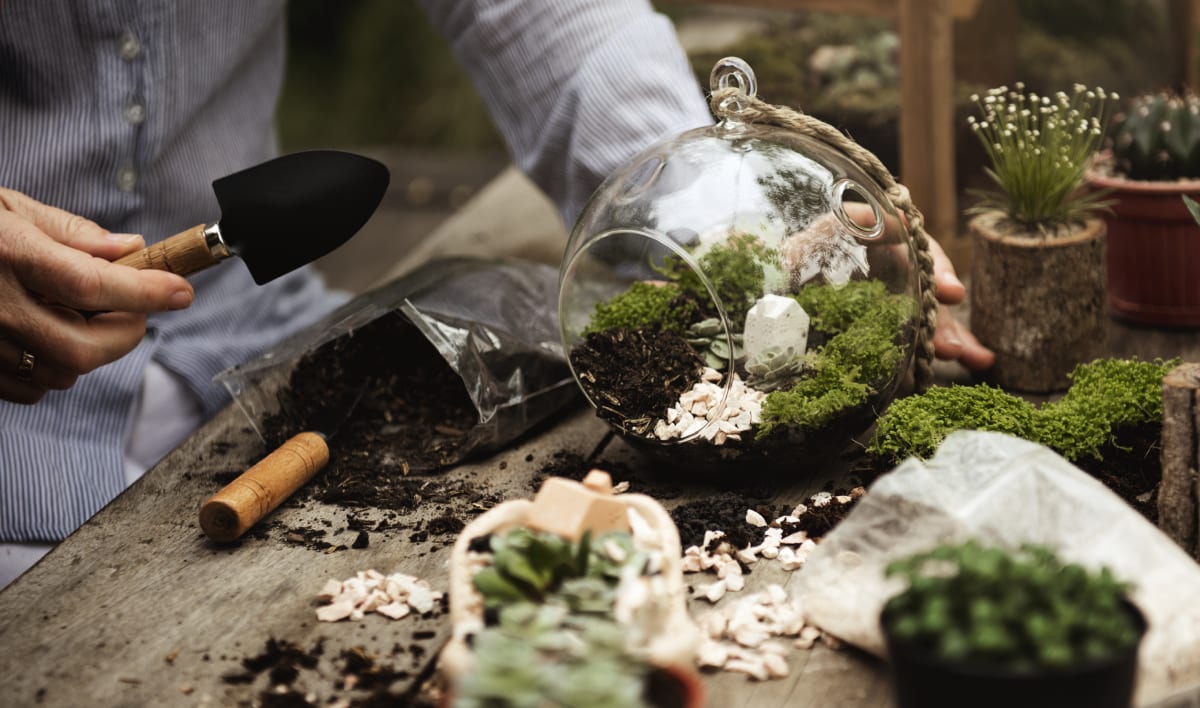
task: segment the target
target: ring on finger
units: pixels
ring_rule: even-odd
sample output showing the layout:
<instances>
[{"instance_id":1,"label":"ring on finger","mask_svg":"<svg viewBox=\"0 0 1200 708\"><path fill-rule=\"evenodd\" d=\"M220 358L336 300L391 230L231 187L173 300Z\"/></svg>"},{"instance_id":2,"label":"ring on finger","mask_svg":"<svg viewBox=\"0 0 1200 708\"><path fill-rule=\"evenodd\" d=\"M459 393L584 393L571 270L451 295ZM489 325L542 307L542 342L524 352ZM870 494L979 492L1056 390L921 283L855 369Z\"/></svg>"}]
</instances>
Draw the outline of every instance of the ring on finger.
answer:
<instances>
[{"instance_id":1,"label":"ring on finger","mask_svg":"<svg viewBox=\"0 0 1200 708\"><path fill-rule=\"evenodd\" d=\"M16 374L16 380L26 383L31 383L33 379L33 374L36 363L36 358L32 353L26 350L22 350L20 358L17 365Z\"/></svg>"}]
</instances>

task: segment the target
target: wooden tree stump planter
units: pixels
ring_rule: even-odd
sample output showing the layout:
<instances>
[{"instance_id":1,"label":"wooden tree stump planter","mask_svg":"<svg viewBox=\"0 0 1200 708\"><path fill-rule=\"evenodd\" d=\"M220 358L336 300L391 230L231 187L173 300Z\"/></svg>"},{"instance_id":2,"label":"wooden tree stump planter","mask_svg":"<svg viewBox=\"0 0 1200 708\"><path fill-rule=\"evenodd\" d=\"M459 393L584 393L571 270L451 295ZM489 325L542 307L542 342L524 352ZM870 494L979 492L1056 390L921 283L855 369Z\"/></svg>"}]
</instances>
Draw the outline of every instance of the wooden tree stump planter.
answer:
<instances>
[{"instance_id":1,"label":"wooden tree stump planter","mask_svg":"<svg viewBox=\"0 0 1200 708\"><path fill-rule=\"evenodd\" d=\"M1078 363L1090 361L1102 354L1105 335L1105 223L1099 219L1089 219L1081 229L1065 236L1047 237L1034 233L1017 233L1004 229L1004 216L997 212L982 214L969 222L976 249L971 282L971 327L981 342L996 352L996 363L985 376L999 386L1030 392L1048 392L1068 388L1068 375Z\"/></svg>"},{"instance_id":2,"label":"wooden tree stump planter","mask_svg":"<svg viewBox=\"0 0 1200 708\"><path fill-rule=\"evenodd\" d=\"M1163 380L1163 418L1161 458L1162 476L1158 494L1159 528L1193 557L1200 560L1200 548L1197 531L1200 520L1197 498L1197 473L1200 463L1200 363L1184 363L1172 370Z\"/></svg>"}]
</instances>

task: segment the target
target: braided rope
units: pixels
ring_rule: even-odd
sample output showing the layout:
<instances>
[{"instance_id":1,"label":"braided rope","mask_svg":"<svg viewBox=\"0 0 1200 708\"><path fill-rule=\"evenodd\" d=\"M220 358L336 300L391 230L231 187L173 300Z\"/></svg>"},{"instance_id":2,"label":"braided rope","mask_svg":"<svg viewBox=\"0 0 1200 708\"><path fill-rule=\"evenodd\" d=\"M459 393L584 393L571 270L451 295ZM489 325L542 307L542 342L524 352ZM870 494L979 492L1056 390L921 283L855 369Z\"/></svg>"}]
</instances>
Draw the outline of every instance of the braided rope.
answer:
<instances>
[{"instance_id":1,"label":"braided rope","mask_svg":"<svg viewBox=\"0 0 1200 708\"><path fill-rule=\"evenodd\" d=\"M918 329L917 355L914 367L914 381L918 390L924 390L932 382L934 353L933 337L936 326L937 309L936 288L929 234L925 231L923 215L913 204L907 188L898 182L875 155L832 126L816 118L787 107L769 104L734 87L717 89L711 94L710 107L715 116L720 117L725 112L721 107L726 100L734 99L740 104L735 119L750 124L758 123L786 128L828 144L844 154L884 189L891 204L905 215L914 243L919 271L922 316Z\"/></svg>"}]
</instances>

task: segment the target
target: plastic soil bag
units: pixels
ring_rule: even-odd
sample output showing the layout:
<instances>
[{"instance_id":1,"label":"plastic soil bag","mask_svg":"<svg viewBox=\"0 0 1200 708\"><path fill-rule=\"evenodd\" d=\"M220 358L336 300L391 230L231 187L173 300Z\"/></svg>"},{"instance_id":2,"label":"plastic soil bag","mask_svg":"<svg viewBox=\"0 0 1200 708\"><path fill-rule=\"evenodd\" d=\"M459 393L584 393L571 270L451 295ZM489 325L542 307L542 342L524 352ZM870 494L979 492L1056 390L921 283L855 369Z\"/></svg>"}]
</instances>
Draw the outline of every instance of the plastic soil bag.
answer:
<instances>
[{"instance_id":1,"label":"plastic soil bag","mask_svg":"<svg viewBox=\"0 0 1200 708\"><path fill-rule=\"evenodd\" d=\"M500 448L574 399L577 392L561 353L555 308L556 272L552 267L523 262L457 258L432 262L386 286L351 301L317 324L258 358L218 375L260 435L272 446L303 430L316 430L330 437L331 463L323 476L364 475L401 477L411 472L426 472L457 463L471 454ZM372 501L368 490L347 488L347 495L359 494L363 503Z\"/></svg>"},{"instance_id":2,"label":"plastic soil bag","mask_svg":"<svg viewBox=\"0 0 1200 708\"><path fill-rule=\"evenodd\" d=\"M879 619L883 603L903 587L898 580L884 580L886 563L939 545L974 538L987 545L1015 547L1028 541L1053 547L1061 559L1093 568L1108 566L1118 578L1135 584L1131 599L1143 612L1150 628L1141 645L1136 703L1144 706L1200 689L1200 565L1101 483L1043 446L999 433L964 431L949 435L931 460L911 458L877 480L852 513L822 541L794 581L800 583L797 593L810 620L824 630L877 655L885 654Z\"/></svg>"}]
</instances>

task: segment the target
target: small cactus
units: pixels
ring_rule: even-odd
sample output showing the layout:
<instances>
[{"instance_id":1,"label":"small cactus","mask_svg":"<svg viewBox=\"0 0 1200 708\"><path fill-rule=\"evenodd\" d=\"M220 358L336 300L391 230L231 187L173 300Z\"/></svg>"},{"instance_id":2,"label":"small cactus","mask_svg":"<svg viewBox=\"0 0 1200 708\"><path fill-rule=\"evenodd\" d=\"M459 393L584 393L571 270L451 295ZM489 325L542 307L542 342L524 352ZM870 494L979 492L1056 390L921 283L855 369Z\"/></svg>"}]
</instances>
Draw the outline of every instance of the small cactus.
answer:
<instances>
[{"instance_id":1,"label":"small cactus","mask_svg":"<svg viewBox=\"0 0 1200 708\"><path fill-rule=\"evenodd\" d=\"M1200 178L1200 98L1191 93L1179 94L1160 92L1136 97L1127 109L1113 117L1112 149L1117 171L1131 180L1167 180Z\"/></svg>"}]
</instances>

